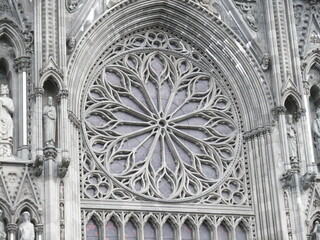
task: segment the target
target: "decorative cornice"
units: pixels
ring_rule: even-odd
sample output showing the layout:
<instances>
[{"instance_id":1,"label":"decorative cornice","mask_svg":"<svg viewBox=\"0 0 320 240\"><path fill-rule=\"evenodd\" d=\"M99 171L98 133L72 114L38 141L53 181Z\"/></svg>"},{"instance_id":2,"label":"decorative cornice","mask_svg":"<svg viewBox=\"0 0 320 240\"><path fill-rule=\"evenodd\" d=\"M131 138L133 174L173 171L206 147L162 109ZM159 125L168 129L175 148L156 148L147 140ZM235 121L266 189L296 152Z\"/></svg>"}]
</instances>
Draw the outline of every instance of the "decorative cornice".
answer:
<instances>
[{"instance_id":1,"label":"decorative cornice","mask_svg":"<svg viewBox=\"0 0 320 240\"><path fill-rule=\"evenodd\" d=\"M31 67L31 58L28 56L24 56L14 59L14 67L16 71L16 72L20 73L25 71L29 71Z\"/></svg>"},{"instance_id":2,"label":"decorative cornice","mask_svg":"<svg viewBox=\"0 0 320 240\"><path fill-rule=\"evenodd\" d=\"M16 233L16 232L18 228L17 224L12 223L8 223L10 224L7 224L7 229L8 233Z\"/></svg>"},{"instance_id":3,"label":"decorative cornice","mask_svg":"<svg viewBox=\"0 0 320 240\"><path fill-rule=\"evenodd\" d=\"M57 101L60 102L61 102L62 99L67 99L69 95L69 91L67 89L63 89L59 91Z\"/></svg>"},{"instance_id":4,"label":"decorative cornice","mask_svg":"<svg viewBox=\"0 0 320 240\"><path fill-rule=\"evenodd\" d=\"M281 115L285 115L287 110L286 109L284 106L280 106L273 108L271 111L271 112L276 120L277 119L279 119L277 118Z\"/></svg>"}]
</instances>

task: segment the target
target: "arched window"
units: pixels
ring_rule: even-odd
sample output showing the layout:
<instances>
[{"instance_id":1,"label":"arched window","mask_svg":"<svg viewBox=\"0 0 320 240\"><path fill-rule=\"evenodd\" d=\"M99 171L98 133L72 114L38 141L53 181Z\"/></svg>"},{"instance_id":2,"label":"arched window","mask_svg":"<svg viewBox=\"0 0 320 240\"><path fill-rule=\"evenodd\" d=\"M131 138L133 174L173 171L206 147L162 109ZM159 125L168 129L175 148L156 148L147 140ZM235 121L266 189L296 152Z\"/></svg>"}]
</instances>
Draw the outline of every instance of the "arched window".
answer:
<instances>
[{"instance_id":1,"label":"arched window","mask_svg":"<svg viewBox=\"0 0 320 240\"><path fill-rule=\"evenodd\" d=\"M132 221L131 221L127 222L127 223L125 227L125 239L128 240L137 240L137 229L135 225Z\"/></svg>"},{"instance_id":2,"label":"arched window","mask_svg":"<svg viewBox=\"0 0 320 240\"><path fill-rule=\"evenodd\" d=\"M113 220L109 220L105 227L105 240L117 240L119 239L118 234L118 229L116 224L115 224Z\"/></svg>"},{"instance_id":3,"label":"arched window","mask_svg":"<svg viewBox=\"0 0 320 240\"><path fill-rule=\"evenodd\" d=\"M245 228L241 225L238 225L235 230L235 232L236 240L245 240L247 239L246 234Z\"/></svg>"},{"instance_id":4,"label":"arched window","mask_svg":"<svg viewBox=\"0 0 320 240\"><path fill-rule=\"evenodd\" d=\"M211 234L211 233L210 229L206 223L203 223L200 228L199 230L200 236L200 240L210 240L212 239Z\"/></svg>"},{"instance_id":5,"label":"arched window","mask_svg":"<svg viewBox=\"0 0 320 240\"><path fill-rule=\"evenodd\" d=\"M185 222L181 228L181 239L184 240L193 240L193 231L189 224L186 223Z\"/></svg>"},{"instance_id":6,"label":"arched window","mask_svg":"<svg viewBox=\"0 0 320 240\"><path fill-rule=\"evenodd\" d=\"M94 220L90 219L87 224L86 227L86 240L99 240L99 230L98 226Z\"/></svg>"},{"instance_id":7,"label":"arched window","mask_svg":"<svg viewBox=\"0 0 320 240\"><path fill-rule=\"evenodd\" d=\"M174 240L175 238L175 234L174 229L170 223L165 223L163 226L162 230L163 236L163 240Z\"/></svg>"},{"instance_id":8,"label":"arched window","mask_svg":"<svg viewBox=\"0 0 320 240\"><path fill-rule=\"evenodd\" d=\"M218 236L218 240L229 240L229 232L227 227L223 224L221 224L218 228L218 232L217 230Z\"/></svg>"},{"instance_id":9,"label":"arched window","mask_svg":"<svg viewBox=\"0 0 320 240\"><path fill-rule=\"evenodd\" d=\"M156 232L154 227L151 223L147 222L144 227L144 240L156 240Z\"/></svg>"}]
</instances>

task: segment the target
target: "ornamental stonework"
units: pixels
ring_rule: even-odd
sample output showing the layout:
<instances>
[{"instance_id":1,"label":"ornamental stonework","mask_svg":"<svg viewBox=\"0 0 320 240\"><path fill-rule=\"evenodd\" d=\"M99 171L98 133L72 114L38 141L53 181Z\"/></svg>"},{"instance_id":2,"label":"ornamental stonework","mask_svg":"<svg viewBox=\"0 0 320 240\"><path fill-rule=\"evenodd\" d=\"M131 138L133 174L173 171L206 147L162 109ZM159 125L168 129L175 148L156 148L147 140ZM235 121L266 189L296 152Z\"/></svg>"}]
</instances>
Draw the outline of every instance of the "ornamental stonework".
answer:
<instances>
[{"instance_id":1,"label":"ornamental stonework","mask_svg":"<svg viewBox=\"0 0 320 240\"><path fill-rule=\"evenodd\" d=\"M181 201L201 196L216 187L228 176L239 154L239 137L238 122L233 103L219 86L213 76L206 72L196 61L173 51L143 49L124 53L105 64L91 81L86 93L86 98L83 105L83 124L84 135L91 154L95 159L95 164L119 186L133 193L146 198L168 201ZM155 47L166 45L179 49L173 42L168 42L164 32L149 32L147 40ZM136 38L134 44L140 43L141 39ZM97 177L90 180L96 181L102 177Z\"/></svg>"}]
</instances>

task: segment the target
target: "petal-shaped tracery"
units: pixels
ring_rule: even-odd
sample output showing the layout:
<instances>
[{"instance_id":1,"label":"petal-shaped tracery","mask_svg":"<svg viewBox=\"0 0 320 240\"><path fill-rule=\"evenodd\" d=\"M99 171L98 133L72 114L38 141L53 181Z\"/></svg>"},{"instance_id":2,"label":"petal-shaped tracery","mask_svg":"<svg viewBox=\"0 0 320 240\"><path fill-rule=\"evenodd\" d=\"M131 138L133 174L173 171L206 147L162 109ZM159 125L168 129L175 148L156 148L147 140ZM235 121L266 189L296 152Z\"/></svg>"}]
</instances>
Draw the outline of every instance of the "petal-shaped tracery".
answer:
<instances>
[{"instance_id":1,"label":"petal-shaped tracery","mask_svg":"<svg viewBox=\"0 0 320 240\"><path fill-rule=\"evenodd\" d=\"M108 175L124 187L138 194L156 199L173 200L191 198L203 193L221 182L225 176L229 172L238 153L238 122L233 105L229 98L217 84L216 80L187 58L160 50L155 52L151 50L125 54L104 67L98 77L91 82L85 102L84 111L84 129L92 154ZM157 36L150 34L149 39L154 46L162 44L160 40L155 40ZM181 48L180 43L173 41L169 43L172 48ZM142 44L142 39L136 38L134 44Z\"/></svg>"}]
</instances>

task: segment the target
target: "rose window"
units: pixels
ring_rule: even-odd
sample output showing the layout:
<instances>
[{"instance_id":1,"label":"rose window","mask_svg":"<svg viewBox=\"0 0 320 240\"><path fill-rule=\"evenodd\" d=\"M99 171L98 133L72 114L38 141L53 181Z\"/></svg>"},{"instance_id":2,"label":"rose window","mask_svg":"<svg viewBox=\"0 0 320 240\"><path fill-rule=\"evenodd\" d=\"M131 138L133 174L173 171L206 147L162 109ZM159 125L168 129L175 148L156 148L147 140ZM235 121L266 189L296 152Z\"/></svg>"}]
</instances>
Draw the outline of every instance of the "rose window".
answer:
<instances>
[{"instance_id":1,"label":"rose window","mask_svg":"<svg viewBox=\"0 0 320 240\"><path fill-rule=\"evenodd\" d=\"M220 184L228 175L238 155L239 136L238 121L234 106L230 99L218 85L213 76L207 73L196 63L186 57L166 51L142 50L124 54L102 67L100 71L90 83L84 103L83 116L83 126L88 147L99 166L117 185L146 198L166 201L175 200L185 200L205 194Z\"/></svg>"}]
</instances>

